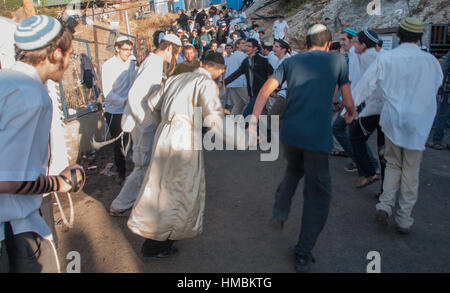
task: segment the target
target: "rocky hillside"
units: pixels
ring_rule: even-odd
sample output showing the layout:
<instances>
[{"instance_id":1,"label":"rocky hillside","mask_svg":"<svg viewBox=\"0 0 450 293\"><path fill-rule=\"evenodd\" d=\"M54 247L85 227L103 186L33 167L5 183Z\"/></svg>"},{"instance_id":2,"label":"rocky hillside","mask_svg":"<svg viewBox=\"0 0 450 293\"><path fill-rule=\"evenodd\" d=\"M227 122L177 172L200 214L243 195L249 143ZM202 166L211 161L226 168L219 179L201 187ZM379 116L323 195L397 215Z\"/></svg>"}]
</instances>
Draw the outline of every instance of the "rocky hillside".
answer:
<instances>
[{"instance_id":1,"label":"rocky hillside","mask_svg":"<svg viewBox=\"0 0 450 293\"><path fill-rule=\"evenodd\" d=\"M297 9L287 13L285 8L281 5L280 1L274 3L258 11L257 14L268 16L284 13L290 27L288 37L294 48L299 49L304 49L304 41L307 29L313 24L322 22L327 17L331 18L330 28L334 33L334 39L337 39L340 31L347 27L353 27L357 30L361 30L367 28L386 28L398 26L401 19L407 16L414 16L426 23L450 23L450 0L435 0L431 1L423 0L380 0L381 6L381 15L369 15L366 9L371 0L316 0L314 1L307 1ZM266 31L267 41L271 41L269 35L272 35L272 26L273 20L259 20ZM247 10L247 15L251 17L255 17L255 10L266 3L270 2L270 0L260 0Z\"/></svg>"}]
</instances>

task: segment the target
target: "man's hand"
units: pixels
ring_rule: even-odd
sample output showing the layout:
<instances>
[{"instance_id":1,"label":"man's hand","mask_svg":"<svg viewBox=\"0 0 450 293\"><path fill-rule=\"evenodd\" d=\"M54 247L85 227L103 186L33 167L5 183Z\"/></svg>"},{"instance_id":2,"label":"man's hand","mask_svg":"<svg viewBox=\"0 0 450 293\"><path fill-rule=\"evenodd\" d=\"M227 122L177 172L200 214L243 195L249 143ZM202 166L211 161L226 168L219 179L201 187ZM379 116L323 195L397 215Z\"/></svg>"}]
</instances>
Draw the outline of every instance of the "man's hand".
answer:
<instances>
[{"instance_id":1,"label":"man's hand","mask_svg":"<svg viewBox=\"0 0 450 293\"><path fill-rule=\"evenodd\" d=\"M272 98L278 98L277 92L275 91L271 93L270 96Z\"/></svg>"},{"instance_id":2,"label":"man's hand","mask_svg":"<svg viewBox=\"0 0 450 293\"><path fill-rule=\"evenodd\" d=\"M257 144L257 137L258 139L257 130L257 123L255 122L250 122L247 130L249 134L249 147L255 147Z\"/></svg>"},{"instance_id":3,"label":"man's hand","mask_svg":"<svg viewBox=\"0 0 450 293\"><path fill-rule=\"evenodd\" d=\"M344 114L344 118L347 124L351 124L353 121L357 119L357 113L358 112L354 111L353 116L351 113L347 112Z\"/></svg>"},{"instance_id":4,"label":"man's hand","mask_svg":"<svg viewBox=\"0 0 450 293\"><path fill-rule=\"evenodd\" d=\"M76 164L68 167L61 172L60 175L62 175L71 180L71 170L75 169L79 169L79 168L83 169L83 167L77 164ZM71 186L61 178L59 176L58 179L60 185L59 192L69 192L72 190L72 186ZM77 182L79 182L83 180L83 177L80 171L78 170L76 170L76 178Z\"/></svg>"}]
</instances>

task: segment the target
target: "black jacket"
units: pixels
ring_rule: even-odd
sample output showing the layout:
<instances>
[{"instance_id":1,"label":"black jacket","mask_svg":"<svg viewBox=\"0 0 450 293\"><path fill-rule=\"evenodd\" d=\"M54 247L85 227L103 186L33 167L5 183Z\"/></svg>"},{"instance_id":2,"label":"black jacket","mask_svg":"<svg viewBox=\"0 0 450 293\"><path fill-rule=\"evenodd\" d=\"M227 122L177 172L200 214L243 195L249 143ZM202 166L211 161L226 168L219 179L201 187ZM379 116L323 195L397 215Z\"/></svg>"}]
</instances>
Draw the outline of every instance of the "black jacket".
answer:
<instances>
[{"instance_id":1,"label":"black jacket","mask_svg":"<svg viewBox=\"0 0 450 293\"><path fill-rule=\"evenodd\" d=\"M272 73L273 73L273 69L266 58L261 57L258 53L253 57L254 63L253 68L251 68L250 63L250 59L249 57L243 60L240 67L228 77L224 80L226 85L232 82L244 73L247 81L247 88L249 97L256 97L263 85L267 80ZM250 70L254 76L252 85L250 83Z\"/></svg>"}]
</instances>

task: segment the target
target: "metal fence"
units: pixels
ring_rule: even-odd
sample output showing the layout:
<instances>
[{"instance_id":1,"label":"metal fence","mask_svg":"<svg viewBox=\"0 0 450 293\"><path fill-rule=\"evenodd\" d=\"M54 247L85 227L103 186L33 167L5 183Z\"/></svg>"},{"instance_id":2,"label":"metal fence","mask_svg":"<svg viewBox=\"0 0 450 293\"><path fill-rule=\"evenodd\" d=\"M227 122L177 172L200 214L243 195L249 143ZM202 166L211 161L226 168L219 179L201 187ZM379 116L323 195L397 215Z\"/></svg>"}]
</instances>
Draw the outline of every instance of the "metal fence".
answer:
<instances>
[{"instance_id":1,"label":"metal fence","mask_svg":"<svg viewBox=\"0 0 450 293\"><path fill-rule=\"evenodd\" d=\"M133 50L138 63L146 57L150 50L147 39L140 39L136 36L130 35L95 25L93 26L94 34L94 40L90 41L76 38L73 41L73 55L68 70L66 70L60 83L60 88L63 110L66 120L70 120L101 109L101 105L105 99L101 89L101 70L103 63L114 55L114 45L115 41L118 36L127 36L134 44ZM91 62L93 69L94 80L91 87L82 82L86 79L85 72L82 67L82 58Z\"/></svg>"},{"instance_id":2,"label":"metal fence","mask_svg":"<svg viewBox=\"0 0 450 293\"><path fill-rule=\"evenodd\" d=\"M66 70L60 83L60 93L62 102L63 110L66 120L76 118L99 109L99 101L100 93L98 85L98 75L93 79L92 86L89 88L82 82L85 77L83 75L84 72L82 68L82 58L88 58L92 63L93 44L87 40L74 38L73 43L73 55L68 70Z\"/></svg>"}]
</instances>

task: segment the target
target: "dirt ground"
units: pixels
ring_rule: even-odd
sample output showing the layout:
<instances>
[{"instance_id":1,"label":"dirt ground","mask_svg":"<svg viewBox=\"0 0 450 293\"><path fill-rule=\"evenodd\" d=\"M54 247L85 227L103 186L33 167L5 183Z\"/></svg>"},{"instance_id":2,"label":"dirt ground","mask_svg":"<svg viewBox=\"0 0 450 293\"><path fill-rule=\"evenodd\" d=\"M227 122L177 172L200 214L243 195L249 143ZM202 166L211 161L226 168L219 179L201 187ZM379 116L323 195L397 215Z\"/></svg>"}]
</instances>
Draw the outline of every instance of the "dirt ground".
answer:
<instances>
[{"instance_id":1,"label":"dirt ground","mask_svg":"<svg viewBox=\"0 0 450 293\"><path fill-rule=\"evenodd\" d=\"M258 151L217 151L205 152L207 194L203 234L196 238L177 242L179 253L167 259L155 260L146 260L139 254L143 239L131 233L126 225L127 218L109 217L108 212L109 206L120 190L115 178L97 174L108 162L113 162L111 146L97 152L94 160L89 160L89 165L98 167L98 171L90 171L84 192L74 195L75 221L73 228L69 229L59 223L56 227L61 268L64 273L69 261L65 258L70 251L78 251L81 257L81 272L100 272L104 273L123 272L194 273L198 272L279 273L294 273L293 247L297 241L301 222L303 181L299 185L293 203L290 217L282 232L272 230L267 224L271 214L275 191L282 177L285 165L282 155L275 162L260 162ZM374 224L375 202L374 194L380 189L377 183L360 190L354 188L359 179L355 173L346 173L342 168L349 162L347 158L330 158L333 194L329 218L313 252L317 261L312 268L312 272L341 272L364 273L368 264L367 255L371 250L381 252L381 272L450 272L450 229L450 150L437 151L428 149L424 154L421 172L419 199L413 212L415 222L411 235L403 236L395 232L392 223L385 230ZM55 221L61 217L55 207ZM128 173L132 171L132 164L129 160ZM68 215L67 201L64 207ZM374 150L374 141L372 137L371 144Z\"/></svg>"}]
</instances>

